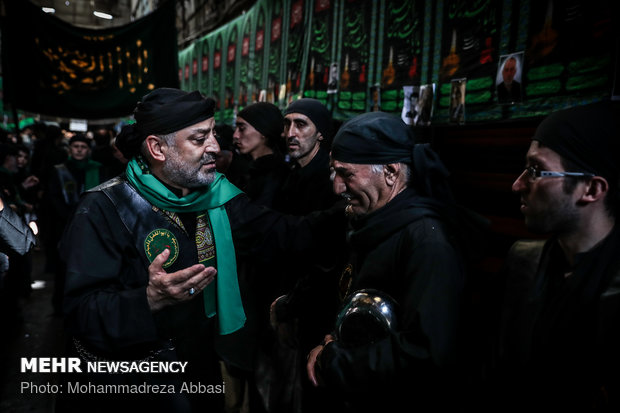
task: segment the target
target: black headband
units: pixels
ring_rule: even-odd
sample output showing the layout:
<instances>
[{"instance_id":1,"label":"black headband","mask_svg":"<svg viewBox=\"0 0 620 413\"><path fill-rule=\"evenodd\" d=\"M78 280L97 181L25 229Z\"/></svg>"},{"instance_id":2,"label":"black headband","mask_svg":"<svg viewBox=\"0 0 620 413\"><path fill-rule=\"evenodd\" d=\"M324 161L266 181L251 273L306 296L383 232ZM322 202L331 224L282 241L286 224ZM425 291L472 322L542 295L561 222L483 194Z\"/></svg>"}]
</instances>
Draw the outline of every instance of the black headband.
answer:
<instances>
[{"instance_id":1,"label":"black headband","mask_svg":"<svg viewBox=\"0 0 620 413\"><path fill-rule=\"evenodd\" d=\"M214 109L215 105L213 100L203 97L199 91L187 92L177 89L161 88L155 90L147 95L138 104L134 112L134 117L136 121L136 127L147 135L153 134L162 135L175 132L214 116Z\"/></svg>"},{"instance_id":2,"label":"black headband","mask_svg":"<svg viewBox=\"0 0 620 413\"><path fill-rule=\"evenodd\" d=\"M538 127L533 138L576 165L584 172L590 172L616 182L619 174L618 161L620 153L620 138L618 124L618 105L607 101L585 106L581 106L555 112L548 116Z\"/></svg>"},{"instance_id":3,"label":"black headband","mask_svg":"<svg viewBox=\"0 0 620 413\"><path fill-rule=\"evenodd\" d=\"M435 151L431 148L430 144L416 144L413 134L412 129L396 116L381 112L370 112L358 116L345 123L336 134L332 147L331 158L345 163L360 164L383 165L393 163L404 163L410 166L413 178L412 186L423 196L431 197L445 203L454 202L448 183L449 172Z\"/></svg>"},{"instance_id":4,"label":"black headband","mask_svg":"<svg viewBox=\"0 0 620 413\"><path fill-rule=\"evenodd\" d=\"M370 112L356 117L346 122L338 131L334 139L331 154L332 158L346 163L363 164L383 164L403 162L410 164L412 160L412 153L414 141L411 129L398 118L392 115L382 112Z\"/></svg>"},{"instance_id":5,"label":"black headband","mask_svg":"<svg viewBox=\"0 0 620 413\"><path fill-rule=\"evenodd\" d=\"M275 145L282 135L284 126L283 117L278 107L273 104L266 102L260 102L249 105L242 110L236 115L245 120L260 133L266 137L270 146Z\"/></svg>"},{"instance_id":6,"label":"black headband","mask_svg":"<svg viewBox=\"0 0 620 413\"><path fill-rule=\"evenodd\" d=\"M333 136L332 117L326 106L316 99L308 98L303 98L292 102L284 111L285 116L292 113L299 113L308 117L314 124L325 140L329 141Z\"/></svg>"},{"instance_id":7,"label":"black headband","mask_svg":"<svg viewBox=\"0 0 620 413\"><path fill-rule=\"evenodd\" d=\"M124 126L116 139L116 145L126 158L130 159L139 154L141 145L145 138L150 135L163 135L175 132L210 118L214 116L215 103L213 99L205 98L199 91L189 92L171 88L159 88L144 96L142 100L138 103L134 112L135 124Z\"/></svg>"}]
</instances>

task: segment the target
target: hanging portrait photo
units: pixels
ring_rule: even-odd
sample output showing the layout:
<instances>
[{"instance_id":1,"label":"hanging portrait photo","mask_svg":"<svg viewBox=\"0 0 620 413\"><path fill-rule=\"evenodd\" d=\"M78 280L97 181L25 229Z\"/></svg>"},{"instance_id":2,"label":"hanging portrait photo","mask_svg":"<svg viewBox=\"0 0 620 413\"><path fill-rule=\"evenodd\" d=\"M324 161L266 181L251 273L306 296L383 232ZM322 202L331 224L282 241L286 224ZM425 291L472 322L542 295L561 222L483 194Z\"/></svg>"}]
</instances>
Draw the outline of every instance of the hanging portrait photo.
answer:
<instances>
[{"instance_id":1,"label":"hanging portrait photo","mask_svg":"<svg viewBox=\"0 0 620 413\"><path fill-rule=\"evenodd\" d=\"M431 120L433 108L433 103L435 87L435 83L431 84L420 85L418 102L417 103L417 113L413 123L417 126L428 126L431 124Z\"/></svg>"},{"instance_id":2,"label":"hanging portrait photo","mask_svg":"<svg viewBox=\"0 0 620 413\"><path fill-rule=\"evenodd\" d=\"M522 80L523 58L524 52L519 52L501 56L496 77L496 95L499 104L511 104L522 101L523 97L522 92Z\"/></svg>"},{"instance_id":3,"label":"hanging portrait photo","mask_svg":"<svg viewBox=\"0 0 620 413\"><path fill-rule=\"evenodd\" d=\"M327 92L329 94L337 93L338 91L339 66L338 63L331 63L330 65Z\"/></svg>"},{"instance_id":4,"label":"hanging portrait photo","mask_svg":"<svg viewBox=\"0 0 620 413\"><path fill-rule=\"evenodd\" d=\"M465 102L466 78L462 78L460 79L453 79L451 82L451 89L450 112L450 121L454 123L463 124L465 120Z\"/></svg>"},{"instance_id":5,"label":"hanging portrait photo","mask_svg":"<svg viewBox=\"0 0 620 413\"><path fill-rule=\"evenodd\" d=\"M408 125L414 125L414 119L418 116L417 112L418 106L419 86L404 86L403 89L404 98L403 99L403 106L401 114L401 120Z\"/></svg>"}]
</instances>

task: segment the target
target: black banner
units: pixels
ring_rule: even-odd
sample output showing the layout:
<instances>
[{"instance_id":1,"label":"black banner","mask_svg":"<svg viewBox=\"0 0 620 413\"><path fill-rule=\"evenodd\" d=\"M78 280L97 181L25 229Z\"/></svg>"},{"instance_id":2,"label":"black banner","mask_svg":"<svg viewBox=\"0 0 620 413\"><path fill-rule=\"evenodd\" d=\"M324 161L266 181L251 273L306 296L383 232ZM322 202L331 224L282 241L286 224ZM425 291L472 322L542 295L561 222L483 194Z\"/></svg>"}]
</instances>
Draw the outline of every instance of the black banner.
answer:
<instances>
[{"instance_id":1,"label":"black banner","mask_svg":"<svg viewBox=\"0 0 620 413\"><path fill-rule=\"evenodd\" d=\"M179 87L175 20L176 10L174 0L169 0L154 12L133 23L114 28L99 30L78 28L46 13L26 0L4 0L5 14L2 18L2 59L4 83L4 100L18 109L49 115L91 119L130 115L140 97L157 87Z\"/></svg>"}]
</instances>

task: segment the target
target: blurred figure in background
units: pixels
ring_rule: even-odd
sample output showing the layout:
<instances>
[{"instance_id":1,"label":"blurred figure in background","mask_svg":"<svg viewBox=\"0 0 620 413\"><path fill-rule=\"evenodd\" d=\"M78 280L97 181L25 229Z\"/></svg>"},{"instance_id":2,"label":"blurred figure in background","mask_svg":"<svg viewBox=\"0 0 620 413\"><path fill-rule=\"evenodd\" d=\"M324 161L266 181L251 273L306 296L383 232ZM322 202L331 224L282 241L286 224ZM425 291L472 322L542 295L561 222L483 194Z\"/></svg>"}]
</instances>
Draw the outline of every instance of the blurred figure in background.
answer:
<instances>
[{"instance_id":1,"label":"blurred figure in background","mask_svg":"<svg viewBox=\"0 0 620 413\"><path fill-rule=\"evenodd\" d=\"M322 404L319 395L311 385L305 373L305 363L308 352L322 337L333 321L333 313L338 305L338 297L333 286L341 268L341 262L323 263L322 267L314 266L300 268L299 264L288 257L282 257L276 298L271 306L271 320L275 335L271 348L265 349L262 360L259 385L270 411L287 413L312 411ZM303 98L292 102L284 112L284 138L290 161L290 169L273 203L274 210L293 215L304 215L332 207L342 200L333 191L330 177L329 154L334 127L332 117L326 106L316 99ZM339 247L344 244L344 229L340 240L338 236L332 237L333 251L339 251ZM316 297L321 297L321 306L316 305Z\"/></svg>"},{"instance_id":2,"label":"blurred figure in background","mask_svg":"<svg viewBox=\"0 0 620 413\"><path fill-rule=\"evenodd\" d=\"M54 166L54 173L48 183L47 200L51 221L49 238L50 242L47 246L49 252L55 256L55 264L54 269L55 279L53 300L53 306L56 313L62 313L62 299L64 286L65 270L58 257L57 245L67 223L79 201L80 196L83 192L96 186L101 182L102 177L101 164L90 159L90 142L84 134L79 133L70 138L69 145L70 155L68 161Z\"/></svg>"},{"instance_id":3,"label":"blurred figure in background","mask_svg":"<svg viewBox=\"0 0 620 413\"><path fill-rule=\"evenodd\" d=\"M126 162L121 161L116 153L117 151L112 142L114 138L114 131L110 128L104 126L93 131L93 140L95 145L92 149L92 153L91 160L101 163L102 181L112 178L124 172L126 167Z\"/></svg>"},{"instance_id":4,"label":"blurred figure in background","mask_svg":"<svg viewBox=\"0 0 620 413\"><path fill-rule=\"evenodd\" d=\"M240 154L235 148L233 144L233 136L234 130L230 125L224 124L219 124L215 126L215 133L217 141L220 147L220 151L216 158L216 167L217 171L225 175L228 180L235 185L239 186L243 178L247 173L250 161L248 157Z\"/></svg>"}]
</instances>

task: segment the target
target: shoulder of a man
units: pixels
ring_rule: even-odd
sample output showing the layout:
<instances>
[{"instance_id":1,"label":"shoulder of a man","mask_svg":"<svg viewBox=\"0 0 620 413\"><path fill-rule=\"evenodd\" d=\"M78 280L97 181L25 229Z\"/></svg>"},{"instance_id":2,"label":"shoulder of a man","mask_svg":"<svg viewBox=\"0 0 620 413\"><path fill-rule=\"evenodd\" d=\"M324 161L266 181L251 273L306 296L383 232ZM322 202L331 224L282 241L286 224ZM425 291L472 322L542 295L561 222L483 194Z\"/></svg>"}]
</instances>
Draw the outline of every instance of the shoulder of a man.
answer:
<instances>
[{"instance_id":1,"label":"shoulder of a man","mask_svg":"<svg viewBox=\"0 0 620 413\"><path fill-rule=\"evenodd\" d=\"M126 180L121 174L121 176L117 176L106 181L92 188L85 192L101 192L113 187L117 185L123 184L127 181Z\"/></svg>"},{"instance_id":2,"label":"shoulder of a man","mask_svg":"<svg viewBox=\"0 0 620 413\"><path fill-rule=\"evenodd\" d=\"M546 240L523 239L517 241L513 244L508 252L505 262L505 270L509 277L513 279L517 278L524 281L533 279L538 267Z\"/></svg>"},{"instance_id":3,"label":"shoulder of a man","mask_svg":"<svg viewBox=\"0 0 620 413\"><path fill-rule=\"evenodd\" d=\"M423 216L409 222L404 225L396 232L400 232L402 236L407 236L419 241L421 240L431 242L435 242L440 239L445 239L446 235L443 227L441 221L430 216Z\"/></svg>"},{"instance_id":4,"label":"shoulder of a man","mask_svg":"<svg viewBox=\"0 0 620 413\"><path fill-rule=\"evenodd\" d=\"M79 204L76 206L75 215L78 215L91 212L95 210L99 210L102 212L109 212L116 203L110 195L110 189L126 182L123 178L118 177L109 180L101 184L86 191L81 195Z\"/></svg>"}]
</instances>

